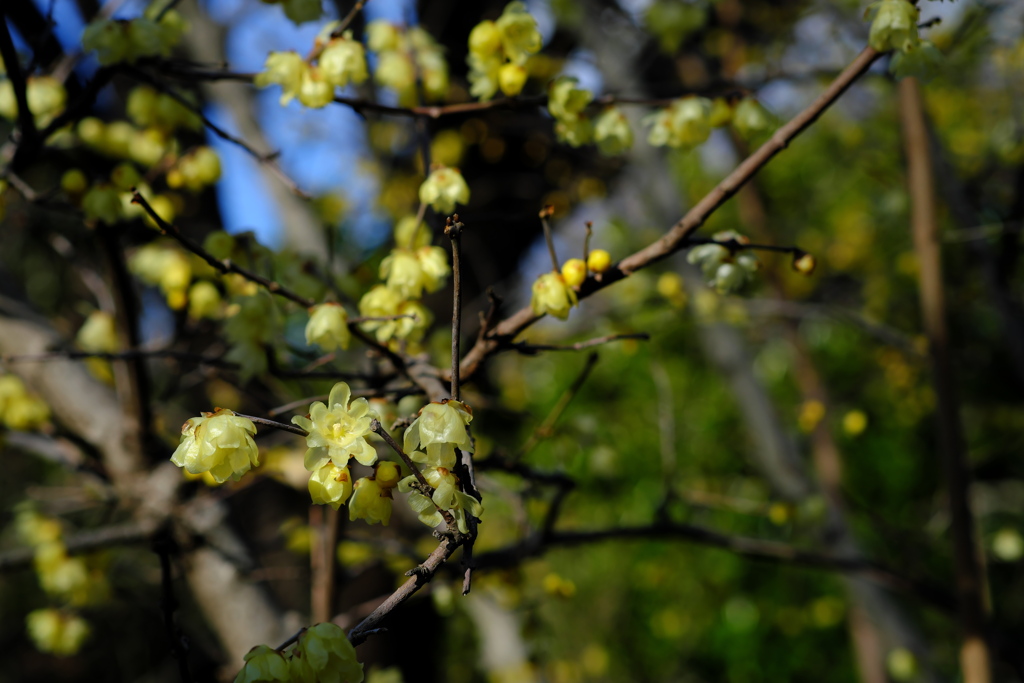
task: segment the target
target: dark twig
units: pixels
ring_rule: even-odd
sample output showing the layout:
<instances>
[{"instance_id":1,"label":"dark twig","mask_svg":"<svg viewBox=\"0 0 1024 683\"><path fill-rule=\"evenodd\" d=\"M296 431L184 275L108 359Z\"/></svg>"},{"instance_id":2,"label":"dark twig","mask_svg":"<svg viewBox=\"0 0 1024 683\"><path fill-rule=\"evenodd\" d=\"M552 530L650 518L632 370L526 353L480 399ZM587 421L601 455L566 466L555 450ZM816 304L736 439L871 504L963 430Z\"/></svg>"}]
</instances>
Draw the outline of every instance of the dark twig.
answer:
<instances>
[{"instance_id":1,"label":"dark twig","mask_svg":"<svg viewBox=\"0 0 1024 683\"><path fill-rule=\"evenodd\" d=\"M374 419L371 422L371 430L379 435L402 459L410 469L420 484L429 489L433 490L433 488L425 478L417 466L398 444L390 434L383 427L378 420Z\"/></svg>"},{"instance_id":2,"label":"dark twig","mask_svg":"<svg viewBox=\"0 0 1024 683\"><path fill-rule=\"evenodd\" d=\"M137 523L126 523L118 525L104 527L94 530L78 532L64 539L65 548L71 556L113 546L134 544L146 541L152 538L153 530L150 526ZM32 565L34 553L33 548L17 548L0 553L0 572L21 569Z\"/></svg>"},{"instance_id":3,"label":"dark twig","mask_svg":"<svg viewBox=\"0 0 1024 683\"><path fill-rule=\"evenodd\" d=\"M31 110L29 109L27 95L27 80L26 75L23 71L5 18L7 13L0 9L0 55L6 68L7 76L13 88L18 110L17 114L18 126L21 133L21 142L33 141L38 134Z\"/></svg>"},{"instance_id":4,"label":"dark twig","mask_svg":"<svg viewBox=\"0 0 1024 683\"><path fill-rule=\"evenodd\" d=\"M161 567L161 611L163 615L165 630L171 646L171 651L178 664L179 674L183 683L189 683L193 680L188 667L188 650L185 637L175 623L174 614L179 605L173 591L173 578L171 564L171 554L175 547L174 543L169 534L164 532L153 542L153 550L159 556Z\"/></svg>"},{"instance_id":5,"label":"dark twig","mask_svg":"<svg viewBox=\"0 0 1024 683\"><path fill-rule=\"evenodd\" d=\"M308 432L300 427L293 425L279 422L265 418L247 415L239 413L234 413L238 416L248 419L257 424L268 426L282 431L286 431L292 433L302 436L307 436Z\"/></svg>"},{"instance_id":6,"label":"dark twig","mask_svg":"<svg viewBox=\"0 0 1024 683\"><path fill-rule=\"evenodd\" d=\"M452 259L453 303L451 345L451 398L457 402L460 398L459 373L459 366L461 358L460 349L461 325L461 233L464 226L459 220L458 213L446 220L445 234L449 236L452 246Z\"/></svg>"},{"instance_id":7,"label":"dark twig","mask_svg":"<svg viewBox=\"0 0 1024 683\"><path fill-rule=\"evenodd\" d=\"M554 207L549 205L542 208L539 213L539 217L542 223L544 236L552 263L554 272L560 273L560 266L555 247L551 228L548 220L554 211Z\"/></svg>"},{"instance_id":8,"label":"dark twig","mask_svg":"<svg viewBox=\"0 0 1024 683\"><path fill-rule=\"evenodd\" d=\"M235 273L264 287L269 291L292 301L306 308L312 307L315 302L287 289L275 281L268 279L239 266L229 259L219 260L199 245L181 233L177 227L169 223L159 216L148 202L140 193L133 189L132 203L139 204L145 211L157 224L162 234L171 236L189 251L197 255L222 274Z\"/></svg>"}]
</instances>

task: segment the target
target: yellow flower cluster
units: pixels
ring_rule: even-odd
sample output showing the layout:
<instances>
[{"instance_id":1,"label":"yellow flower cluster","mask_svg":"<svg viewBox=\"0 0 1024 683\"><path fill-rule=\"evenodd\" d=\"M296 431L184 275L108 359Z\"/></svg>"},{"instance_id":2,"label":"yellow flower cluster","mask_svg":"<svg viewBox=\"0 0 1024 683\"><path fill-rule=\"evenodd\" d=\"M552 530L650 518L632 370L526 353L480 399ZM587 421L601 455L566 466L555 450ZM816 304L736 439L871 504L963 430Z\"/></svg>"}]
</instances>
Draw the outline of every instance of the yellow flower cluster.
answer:
<instances>
[{"instance_id":1,"label":"yellow flower cluster","mask_svg":"<svg viewBox=\"0 0 1024 683\"><path fill-rule=\"evenodd\" d=\"M171 458L171 462L194 475L208 473L218 483L223 483L230 479L237 481L254 466L258 465L258 449L252 437L257 431L252 421L229 410L217 408L213 413L204 413L199 417L190 418L182 427L180 443Z\"/></svg>"},{"instance_id":2,"label":"yellow flower cluster","mask_svg":"<svg viewBox=\"0 0 1024 683\"><path fill-rule=\"evenodd\" d=\"M309 63L296 52L271 52L266 59L263 72L254 77L254 85L263 88L276 83L282 88L280 103L286 105L296 98L306 107L321 108L333 101L336 87L345 88L349 83L360 84L368 78L364 49L361 43L353 38L351 32L346 31L341 37L331 37L331 31L338 25L334 22L325 28L317 39L318 56L316 65Z\"/></svg>"},{"instance_id":3,"label":"yellow flower cluster","mask_svg":"<svg viewBox=\"0 0 1024 683\"><path fill-rule=\"evenodd\" d=\"M378 341L396 348L403 344L413 348L417 347L433 320L433 314L417 299L425 293L433 293L443 288L450 271L445 249L430 245L430 233L425 224L412 216L400 220L395 227L396 246L380 265L379 276L385 283L374 287L361 298L359 305L360 314L365 317L382 319L364 321L361 325L365 331L373 333ZM468 189L456 169L443 169L448 174L439 180L432 174L439 196L447 192L444 188L453 176L466 192L455 192L461 197L460 201L468 200Z\"/></svg>"},{"instance_id":4,"label":"yellow flower cluster","mask_svg":"<svg viewBox=\"0 0 1024 683\"><path fill-rule=\"evenodd\" d=\"M457 463L457 448L470 453L474 450L468 427L473 418L470 407L454 399L429 404L420 410L418 417L405 431L403 447L413 461L429 465L423 472L424 477L435 490L430 498L415 490L413 486L418 479L413 474L398 483L400 492L409 493L408 501L422 522L433 528L444 521L438 510L450 510L464 534L467 530L466 513L480 518L483 511L481 504L473 497L458 490L458 479L451 471Z\"/></svg>"},{"instance_id":5,"label":"yellow flower cluster","mask_svg":"<svg viewBox=\"0 0 1024 683\"><path fill-rule=\"evenodd\" d=\"M336 683L360 683L364 680L363 665L357 661L355 650L342 629L333 623L327 622L314 625L302 632L294 646L283 653L263 644L254 648L244 656L245 664L234 679L234 683L315 683L319 681L330 681Z\"/></svg>"},{"instance_id":6,"label":"yellow flower cluster","mask_svg":"<svg viewBox=\"0 0 1024 683\"><path fill-rule=\"evenodd\" d=\"M21 431L32 431L40 429L48 423L50 415L49 407L39 398L29 392L20 378L11 374L0 374L0 419L6 428Z\"/></svg>"},{"instance_id":7,"label":"yellow flower cluster","mask_svg":"<svg viewBox=\"0 0 1024 683\"><path fill-rule=\"evenodd\" d=\"M82 558L69 556L63 540L60 522L56 519L42 515L32 509L24 508L16 513L15 524L19 538L34 549L34 566L41 586L49 597L63 601L70 607L80 607L103 600L108 594L108 587L101 570L90 570ZM39 650L60 655L71 655L78 651L90 632L89 624L70 610L40 609L30 613L26 620L28 633Z\"/></svg>"},{"instance_id":8,"label":"yellow flower cluster","mask_svg":"<svg viewBox=\"0 0 1024 683\"><path fill-rule=\"evenodd\" d=\"M195 275L211 276L214 272L203 264L200 268L196 258L187 254L170 241L154 241L139 248L128 260L129 270L146 284L159 287L171 309L178 310L188 307L188 314L191 319L218 319L223 315L222 294L213 283L202 279L194 279Z\"/></svg>"},{"instance_id":9,"label":"yellow flower cluster","mask_svg":"<svg viewBox=\"0 0 1024 683\"><path fill-rule=\"evenodd\" d=\"M98 61L102 66L123 62L131 63L142 57L169 56L173 48L188 29L187 23L177 11L168 9L158 21L157 16L161 9L161 3L152 3L143 16L132 20L98 19L87 25L82 36L83 49L96 52Z\"/></svg>"},{"instance_id":10,"label":"yellow flower cluster","mask_svg":"<svg viewBox=\"0 0 1024 683\"><path fill-rule=\"evenodd\" d=\"M385 20L375 20L367 25L367 47L378 56L378 64L373 76L376 83L395 92L400 106L414 106L417 102L417 80L421 83L424 97L429 101L441 101L446 98L449 88L449 74L443 48L429 33L419 26L407 28L393 24Z\"/></svg>"},{"instance_id":11,"label":"yellow flower cluster","mask_svg":"<svg viewBox=\"0 0 1024 683\"><path fill-rule=\"evenodd\" d=\"M485 20L476 25L469 35L469 52L467 60L469 68L470 94L481 100L490 100L500 89L506 96L515 96L521 92L527 80L528 74L525 66L528 58L541 50L542 38L537 28L536 20L529 13L524 2L510 2L496 21Z\"/></svg>"},{"instance_id":12,"label":"yellow flower cluster","mask_svg":"<svg viewBox=\"0 0 1024 683\"><path fill-rule=\"evenodd\" d=\"M350 520L363 519L371 524L380 522L387 526L391 512L391 491L397 484L400 475L396 464L388 461L378 462L376 450L366 439L371 433L371 422L377 417L364 397L351 400L351 388L341 381L332 387L327 404L315 402L311 405L309 415L292 417L292 422L307 431L304 465L311 473L307 486L314 504L329 504L335 509L348 502ZM353 482L349 467L350 457L366 467L376 465L374 475Z\"/></svg>"}]
</instances>

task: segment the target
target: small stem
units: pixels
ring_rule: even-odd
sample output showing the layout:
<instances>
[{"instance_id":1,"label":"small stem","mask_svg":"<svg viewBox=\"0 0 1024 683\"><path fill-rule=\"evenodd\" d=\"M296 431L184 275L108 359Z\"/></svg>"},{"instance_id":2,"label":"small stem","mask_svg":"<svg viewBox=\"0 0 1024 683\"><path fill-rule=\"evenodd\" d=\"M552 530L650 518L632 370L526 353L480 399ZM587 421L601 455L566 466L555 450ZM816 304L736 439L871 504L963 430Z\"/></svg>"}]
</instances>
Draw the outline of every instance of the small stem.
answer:
<instances>
[{"instance_id":1,"label":"small stem","mask_svg":"<svg viewBox=\"0 0 1024 683\"><path fill-rule=\"evenodd\" d=\"M460 263L461 253L461 232L464 226L459 220L458 213L447 219L445 233L451 239L452 249L453 299L451 348L451 399L458 401L460 397L460 379L459 374L461 326L461 267Z\"/></svg>"},{"instance_id":2,"label":"small stem","mask_svg":"<svg viewBox=\"0 0 1024 683\"><path fill-rule=\"evenodd\" d=\"M589 259L589 247L593 232L592 227L593 223L590 221L586 221L585 226L586 232L584 241L583 258L584 263L587 263Z\"/></svg>"},{"instance_id":3,"label":"small stem","mask_svg":"<svg viewBox=\"0 0 1024 683\"><path fill-rule=\"evenodd\" d=\"M414 249L417 241L418 235L425 222L424 219L427 205L423 202L421 202L418 208L416 216L416 226L413 231L408 248Z\"/></svg>"},{"instance_id":4,"label":"small stem","mask_svg":"<svg viewBox=\"0 0 1024 683\"><path fill-rule=\"evenodd\" d=\"M383 427L377 419L371 420L371 430L379 435L402 459L407 465L415 476L420 484L427 487L433 491L433 488L420 471L418 467L402 449L394 439Z\"/></svg>"},{"instance_id":5,"label":"small stem","mask_svg":"<svg viewBox=\"0 0 1024 683\"><path fill-rule=\"evenodd\" d=\"M546 242L552 262L554 272L560 272L560 267L555 248L551 229L547 219L554 213L554 206L547 205L538 213L541 220Z\"/></svg>"},{"instance_id":6,"label":"small stem","mask_svg":"<svg viewBox=\"0 0 1024 683\"><path fill-rule=\"evenodd\" d=\"M237 413L234 415L248 419L255 423L267 426L284 431L287 431L302 436L307 436L309 432L297 426L274 421L269 419Z\"/></svg>"},{"instance_id":7,"label":"small stem","mask_svg":"<svg viewBox=\"0 0 1024 683\"><path fill-rule=\"evenodd\" d=\"M592 352L588 357L586 362L580 373L569 388L562 394L558 401L542 424L535 430L518 456L514 458L513 463L528 453L543 439L549 436L554 426L590 374L598 359L598 353Z\"/></svg>"}]
</instances>

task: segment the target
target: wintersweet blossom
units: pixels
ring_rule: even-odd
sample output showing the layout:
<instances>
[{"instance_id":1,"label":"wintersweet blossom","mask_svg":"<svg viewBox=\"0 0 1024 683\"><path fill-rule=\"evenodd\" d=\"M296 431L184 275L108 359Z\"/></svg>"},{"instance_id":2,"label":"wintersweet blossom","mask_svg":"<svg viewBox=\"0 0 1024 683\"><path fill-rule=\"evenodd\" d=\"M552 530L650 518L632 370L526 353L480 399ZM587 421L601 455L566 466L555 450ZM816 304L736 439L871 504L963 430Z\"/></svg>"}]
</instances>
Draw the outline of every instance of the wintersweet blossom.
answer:
<instances>
[{"instance_id":1,"label":"wintersweet blossom","mask_svg":"<svg viewBox=\"0 0 1024 683\"><path fill-rule=\"evenodd\" d=\"M609 252L603 249L595 249L590 251L587 260L587 266L590 271L597 273L602 273L610 267L611 263L611 257Z\"/></svg>"},{"instance_id":2,"label":"wintersweet blossom","mask_svg":"<svg viewBox=\"0 0 1024 683\"><path fill-rule=\"evenodd\" d=\"M531 307L535 315L549 314L563 320L568 318L571 307L577 305L578 301L576 294L568 285L561 274L556 272L550 272L542 275L534 282L532 289Z\"/></svg>"},{"instance_id":3,"label":"wintersweet blossom","mask_svg":"<svg viewBox=\"0 0 1024 683\"><path fill-rule=\"evenodd\" d=\"M392 510L392 490L397 486L400 475L400 471L395 463L388 461L383 461L378 464L374 476L360 479L356 483L349 504L350 520L363 519L369 524L379 523L388 526Z\"/></svg>"},{"instance_id":4,"label":"wintersweet blossom","mask_svg":"<svg viewBox=\"0 0 1024 683\"><path fill-rule=\"evenodd\" d=\"M386 281L387 287L397 292L404 298L411 299L420 298L424 291L435 292L444 286L446 277L450 272L447 259L447 252L439 246L425 246L415 250L396 248L380 263L380 277Z\"/></svg>"},{"instance_id":5,"label":"wintersweet blossom","mask_svg":"<svg viewBox=\"0 0 1024 683\"><path fill-rule=\"evenodd\" d=\"M618 156L629 150L633 146L634 136L629 121L623 112L618 107L611 107L604 110L597 118L594 125L594 138L600 152L606 156Z\"/></svg>"},{"instance_id":6,"label":"wintersweet blossom","mask_svg":"<svg viewBox=\"0 0 1024 683\"><path fill-rule=\"evenodd\" d=\"M455 448L472 453L474 449L469 433L468 426L472 419L472 410L467 404L453 400L448 400L436 403L431 403L421 409L418 416L406 430L403 439L404 450L411 455L414 461L426 463L438 467L454 467L456 461Z\"/></svg>"},{"instance_id":7,"label":"wintersweet blossom","mask_svg":"<svg viewBox=\"0 0 1024 683\"><path fill-rule=\"evenodd\" d=\"M324 49L318 60L318 65L324 78L333 85L344 88L350 83L360 84L366 80L368 76L364 50L361 42L352 39L352 33L347 31L342 37L331 40Z\"/></svg>"},{"instance_id":8,"label":"wintersweet blossom","mask_svg":"<svg viewBox=\"0 0 1024 683\"><path fill-rule=\"evenodd\" d=\"M342 629L334 623L324 622L306 629L299 637L296 647L291 651L289 663L291 676L290 680L305 683L315 683L319 681L330 681L334 683L360 683L364 680L363 665L357 661L355 650Z\"/></svg>"},{"instance_id":9,"label":"wintersweet blossom","mask_svg":"<svg viewBox=\"0 0 1024 683\"><path fill-rule=\"evenodd\" d=\"M203 413L201 417L190 418L182 427L180 443L171 458L172 462L192 474L200 474L208 472L219 484L231 479L236 481L258 463L258 449L252 437L257 429L251 420L238 416L232 411L218 408L212 413Z\"/></svg>"},{"instance_id":10,"label":"wintersweet blossom","mask_svg":"<svg viewBox=\"0 0 1024 683\"><path fill-rule=\"evenodd\" d=\"M290 680L289 662L282 653L266 645L260 645L251 649L244 657L245 664L234 679L234 683L269 683L273 681L279 681L285 683Z\"/></svg>"},{"instance_id":11,"label":"wintersweet blossom","mask_svg":"<svg viewBox=\"0 0 1024 683\"><path fill-rule=\"evenodd\" d=\"M440 510L447 510L452 514L460 531L468 533L467 514L480 519L483 513L483 505L470 495L458 490L458 479L448 468L436 467L423 470L423 476L435 490L429 498L415 489L417 480L414 474L401 480L398 484L398 491L408 494L407 502L417 514L420 521L430 527L435 527L444 522Z\"/></svg>"},{"instance_id":12,"label":"wintersweet blossom","mask_svg":"<svg viewBox=\"0 0 1024 683\"><path fill-rule=\"evenodd\" d=\"M881 0L870 6L876 13L870 29L869 38L869 43L871 47L880 52L895 50L905 51L914 47L919 39L918 34L917 21L919 10L907 0Z\"/></svg>"},{"instance_id":13,"label":"wintersweet blossom","mask_svg":"<svg viewBox=\"0 0 1024 683\"><path fill-rule=\"evenodd\" d=\"M325 303L311 308L309 319L305 328L305 339L307 344L311 345L315 344L325 351L332 351L338 348L347 349L351 339L351 333L348 327L348 316L345 310L339 303Z\"/></svg>"},{"instance_id":14,"label":"wintersweet blossom","mask_svg":"<svg viewBox=\"0 0 1024 683\"><path fill-rule=\"evenodd\" d=\"M538 52L542 46L542 37L537 27L536 21L523 2L515 1L508 4L501 15L495 23L500 35L501 45L507 59L514 64L524 64L529 56Z\"/></svg>"},{"instance_id":15,"label":"wintersweet blossom","mask_svg":"<svg viewBox=\"0 0 1024 683\"><path fill-rule=\"evenodd\" d=\"M456 204L467 204L470 198L470 193L467 183L458 169L441 166L432 171L420 187L419 192L420 201L433 207L436 212L443 214L448 214L454 211Z\"/></svg>"},{"instance_id":16,"label":"wintersweet blossom","mask_svg":"<svg viewBox=\"0 0 1024 683\"><path fill-rule=\"evenodd\" d=\"M275 83L280 85L282 89L280 104L285 106L298 95L303 85L303 78L310 67L299 54L293 51L286 52L271 52L266 59L263 72L255 76L254 83L257 87L264 88Z\"/></svg>"},{"instance_id":17,"label":"wintersweet blossom","mask_svg":"<svg viewBox=\"0 0 1024 683\"><path fill-rule=\"evenodd\" d=\"M329 461L339 468L346 467L350 458L354 457L359 463L368 466L372 465L377 459L376 451L365 438L371 431L371 423L375 416L365 398L358 398L350 402L351 390L347 383L341 382L335 384L330 393L327 404L318 401L310 405L309 417L295 416L291 421L308 432L306 439L308 449L305 455L305 467L311 471L317 471Z\"/></svg>"},{"instance_id":18,"label":"wintersweet blossom","mask_svg":"<svg viewBox=\"0 0 1024 683\"><path fill-rule=\"evenodd\" d=\"M710 136L712 103L708 99L701 97L686 97L673 102L671 106L646 117L643 121L652 126L648 136L648 142L654 146L667 146L675 148L690 149L704 142Z\"/></svg>"},{"instance_id":19,"label":"wintersweet blossom","mask_svg":"<svg viewBox=\"0 0 1024 683\"><path fill-rule=\"evenodd\" d=\"M33 642L40 651L66 656L76 654L89 635L91 630L87 622L76 615L52 608L34 610L26 616L27 631Z\"/></svg>"},{"instance_id":20,"label":"wintersweet blossom","mask_svg":"<svg viewBox=\"0 0 1024 683\"><path fill-rule=\"evenodd\" d=\"M329 504L336 510L350 498L353 488L352 479L348 467L339 467L330 462L328 462L312 472L308 482L308 488L313 504Z\"/></svg>"}]
</instances>

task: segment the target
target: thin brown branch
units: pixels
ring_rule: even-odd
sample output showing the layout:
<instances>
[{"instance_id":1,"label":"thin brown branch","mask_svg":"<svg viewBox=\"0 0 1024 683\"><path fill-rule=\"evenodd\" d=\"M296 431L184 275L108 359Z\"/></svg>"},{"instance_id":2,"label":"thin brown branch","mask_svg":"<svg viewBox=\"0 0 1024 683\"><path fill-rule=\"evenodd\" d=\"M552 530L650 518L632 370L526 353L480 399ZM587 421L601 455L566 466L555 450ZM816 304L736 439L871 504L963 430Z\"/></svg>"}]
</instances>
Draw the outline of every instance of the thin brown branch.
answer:
<instances>
[{"instance_id":1,"label":"thin brown branch","mask_svg":"<svg viewBox=\"0 0 1024 683\"><path fill-rule=\"evenodd\" d=\"M458 213L446 220L445 234L449 236L452 245L453 303L451 343L451 399L458 401L460 397L459 377L461 324L461 233L464 226L459 220Z\"/></svg>"},{"instance_id":2,"label":"thin brown branch","mask_svg":"<svg viewBox=\"0 0 1024 683\"><path fill-rule=\"evenodd\" d=\"M439 568L455 551L461 544L459 539L444 536L438 546L425 561L412 572L410 578L382 603L368 616L350 631L348 636L353 645L359 645L376 629L391 612L419 590L431 580Z\"/></svg>"},{"instance_id":3,"label":"thin brown branch","mask_svg":"<svg viewBox=\"0 0 1024 683\"><path fill-rule=\"evenodd\" d=\"M592 277L585 281L578 296L582 299L619 280L676 252L687 244L687 238L779 152L823 114L879 57L880 53L869 47L864 49L815 101L778 130L756 151L746 159L658 240L624 259L603 274L600 281ZM499 347L503 340L512 339L540 318L528 305L497 325L467 353L462 362L462 380L473 375L485 359Z\"/></svg>"},{"instance_id":4,"label":"thin brown branch","mask_svg":"<svg viewBox=\"0 0 1024 683\"><path fill-rule=\"evenodd\" d=\"M234 413L238 416L248 419L257 424L271 427L275 429L292 433L302 436L307 436L309 432L295 425L278 422L270 419L247 415L239 413Z\"/></svg>"},{"instance_id":5,"label":"thin brown branch","mask_svg":"<svg viewBox=\"0 0 1024 683\"><path fill-rule=\"evenodd\" d=\"M924 330L928 339L933 381L937 397L936 427L938 446L948 493L959 612L963 641L960 652L960 664L965 683L988 683L991 679L991 657L986 637L987 621L984 596L985 578L978 555L979 551L974 533L975 523L968 493L971 480L953 371L953 361L948 334L933 173L922 99L916 78L904 78L899 85L901 120L908 167L908 183L911 202L911 226L919 266L920 296Z\"/></svg>"},{"instance_id":6,"label":"thin brown branch","mask_svg":"<svg viewBox=\"0 0 1024 683\"><path fill-rule=\"evenodd\" d=\"M306 308L311 308L316 302L306 298L284 287L277 282L259 275L239 266L229 259L219 260L199 245L181 233L179 229L159 216L145 198L137 191L132 189L132 202L140 205L145 211L157 224L162 234L171 236L189 251L197 255L222 274L235 273L264 287L269 291L292 301Z\"/></svg>"},{"instance_id":7,"label":"thin brown branch","mask_svg":"<svg viewBox=\"0 0 1024 683\"><path fill-rule=\"evenodd\" d=\"M389 433L384 429L379 420L375 419L371 421L371 430L379 435L401 458L410 469L420 484L425 487L432 490L433 488L425 478L418 467L404 451Z\"/></svg>"},{"instance_id":8,"label":"thin brown branch","mask_svg":"<svg viewBox=\"0 0 1024 683\"><path fill-rule=\"evenodd\" d=\"M11 83L14 93L17 106L17 119L22 141L33 141L37 135L37 131L31 110L28 105L27 88L27 80L26 75L23 71L5 17L6 13L0 10L0 56L6 68L6 74Z\"/></svg>"}]
</instances>

